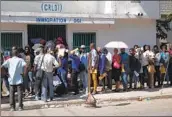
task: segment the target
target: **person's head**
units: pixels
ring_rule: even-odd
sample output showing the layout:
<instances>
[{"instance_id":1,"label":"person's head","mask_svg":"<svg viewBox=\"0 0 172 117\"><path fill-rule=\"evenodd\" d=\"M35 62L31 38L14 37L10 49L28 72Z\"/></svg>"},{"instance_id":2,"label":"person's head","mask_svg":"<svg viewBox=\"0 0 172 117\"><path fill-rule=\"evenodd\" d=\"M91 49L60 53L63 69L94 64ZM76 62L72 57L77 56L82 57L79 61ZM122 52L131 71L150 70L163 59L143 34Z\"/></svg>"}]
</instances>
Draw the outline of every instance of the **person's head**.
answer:
<instances>
[{"instance_id":1,"label":"person's head","mask_svg":"<svg viewBox=\"0 0 172 117\"><path fill-rule=\"evenodd\" d=\"M161 49L164 53L167 49L165 45L164 44L161 48Z\"/></svg>"},{"instance_id":2,"label":"person's head","mask_svg":"<svg viewBox=\"0 0 172 117\"><path fill-rule=\"evenodd\" d=\"M95 45L96 44L92 43L90 45L90 50L95 49Z\"/></svg>"},{"instance_id":3,"label":"person's head","mask_svg":"<svg viewBox=\"0 0 172 117\"><path fill-rule=\"evenodd\" d=\"M108 54L108 50L105 48L103 48L102 51L103 54L107 55Z\"/></svg>"},{"instance_id":4,"label":"person's head","mask_svg":"<svg viewBox=\"0 0 172 117\"><path fill-rule=\"evenodd\" d=\"M85 52L86 47L84 46L86 45L81 45L80 50L81 53Z\"/></svg>"},{"instance_id":5,"label":"person's head","mask_svg":"<svg viewBox=\"0 0 172 117\"><path fill-rule=\"evenodd\" d=\"M120 49L121 53L125 53L125 48L122 48Z\"/></svg>"},{"instance_id":6,"label":"person's head","mask_svg":"<svg viewBox=\"0 0 172 117\"><path fill-rule=\"evenodd\" d=\"M18 50L16 46L13 46L12 49L12 56L18 56Z\"/></svg>"},{"instance_id":7,"label":"person's head","mask_svg":"<svg viewBox=\"0 0 172 117\"><path fill-rule=\"evenodd\" d=\"M153 48L154 53L155 52L159 52L159 48L156 44Z\"/></svg>"},{"instance_id":8,"label":"person's head","mask_svg":"<svg viewBox=\"0 0 172 117\"><path fill-rule=\"evenodd\" d=\"M30 54L30 47L29 46L25 46L25 52L26 54Z\"/></svg>"},{"instance_id":9,"label":"person's head","mask_svg":"<svg viewBox=\"0 0 172 117\"><path fill-rule=\"evenodd\" d=\"M132 47L129 51L130 55L135 55L135 49L133 48Z\"/></svg>"},{"instance_id":10,"label":"person's head","mask_svg":"<svg viewBox=\"0 0 172 117\"><path fill-rule=\"evenodd\" d=\"M114 54L118 54L118 49L116 48L114 48Z\"/></svg>"},{"instance_id":11,"label":"person's head","mask_svg":"<svg viewBox=\"0 0 172 117\"><path fill-rule=\"evenodd\" d=\"M102 50L101 47L97 47L97 52L100 53L101 53Z\"/></svg>"},{"instance_id":12,"label":"person's head","mask_svg":"<svg viewBox=\"0 0 172 117\"><path fill-rule=\"evenodd\" d=\"M134 45L134 49L138 49L140 47L138 45Z\"/></svg>"},{"instance_id":13,"label":"person's head","mask_svg":"<svg viewBox=\"0 0 172 117\"><path fill-rule=\"evenodd\" d=\"M145 45L145 51L150 50L150 46L149 45Z\"/></svg>"}]
</instances>

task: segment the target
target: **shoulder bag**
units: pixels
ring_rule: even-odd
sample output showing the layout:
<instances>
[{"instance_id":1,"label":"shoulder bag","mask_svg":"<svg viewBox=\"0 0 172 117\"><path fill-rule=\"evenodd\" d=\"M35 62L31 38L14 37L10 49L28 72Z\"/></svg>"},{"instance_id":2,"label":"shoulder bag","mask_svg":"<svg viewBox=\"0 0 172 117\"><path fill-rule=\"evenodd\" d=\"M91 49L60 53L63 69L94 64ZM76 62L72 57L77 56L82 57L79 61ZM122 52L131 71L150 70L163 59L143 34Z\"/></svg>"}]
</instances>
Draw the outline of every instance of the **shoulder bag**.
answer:
<instances>
[{"instance_id":1,"label":"shoulder bag","mask_svg":"<svg viewBox=\"0 0 172 117\"><path fill-rule=\"evenodd\" d=\"M43 78L44 71L41 69L44 58L45 55L43 55L43 56L40 67L37 71L36 73L36 77L39 81L40 80Z\"/></svg>"}]
</instances>

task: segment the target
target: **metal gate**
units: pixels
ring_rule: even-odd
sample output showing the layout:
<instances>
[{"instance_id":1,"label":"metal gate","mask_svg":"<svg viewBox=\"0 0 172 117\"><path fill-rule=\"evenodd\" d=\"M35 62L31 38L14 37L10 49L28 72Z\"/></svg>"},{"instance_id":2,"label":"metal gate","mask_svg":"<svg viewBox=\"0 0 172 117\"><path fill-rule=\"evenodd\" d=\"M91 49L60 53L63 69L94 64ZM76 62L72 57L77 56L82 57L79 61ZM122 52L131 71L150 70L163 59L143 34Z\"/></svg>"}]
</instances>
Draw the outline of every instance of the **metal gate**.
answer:
<instances>
[{"instance_id":1,"label":"metal gate","mask_svg":"<svg viewBox=\"0 0 172 117\"><path fill-rule=\"evenodd\" d=\"M11 50L12 46L17 46L18 48L22 48L23 44L22 41L23 43L22 36L23 38L22 33L23 32L1 32L1 47L5 50Z\"/></svg>"},{"instance_id":2,"label":"metal gate","mask_svg":"<svg viewBox=\"0 0 172 117\"><path fill-rule=\"evenodd\" d=\"M57 37L61 37L63 38L65 43L66 43L66 26L64 25L32 25L30 24L27 26L28 30L28 39L37 38L41 38L47 40L53 40L57 38Z\"/></svg>"},{"instance_id":3,"label":"metal gate","mask_svg":"<svg viewBox=\"0 0 172 117\"><path fill-rule=\"evenodd\" d=\"M87 52L91 50L89 48L90 44L91 43L95 43L96 46L96 33L95 32L91 33L87 32L82 33L84 32L80 32L78 33L73 33L73 49L78 48L82 45L85 45L86 46L86 50Z\"/></svg>"}]
</instances>

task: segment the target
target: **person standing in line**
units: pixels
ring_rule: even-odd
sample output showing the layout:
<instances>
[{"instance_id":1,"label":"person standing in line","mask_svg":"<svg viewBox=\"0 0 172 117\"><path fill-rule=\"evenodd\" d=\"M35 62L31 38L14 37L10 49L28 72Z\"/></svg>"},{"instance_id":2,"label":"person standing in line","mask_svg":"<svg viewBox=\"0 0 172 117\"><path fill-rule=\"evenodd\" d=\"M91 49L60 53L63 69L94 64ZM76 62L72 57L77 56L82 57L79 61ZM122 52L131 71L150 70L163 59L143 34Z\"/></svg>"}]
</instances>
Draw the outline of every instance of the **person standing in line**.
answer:
<instances>
[{"instance_id":1,"label":"person standing in line","mask_svg":"<svg viewBox=\"0 0 172 117\"><path fill-rule=\"evenodd\" d=\"M147 80L147 86L149 86L149 78L148 71L149 59L150 57L150 59L154 57L154 53L151 51L150 50L150 46L146 45L144 47L144 51L141 57L142 61L143 70L144 76Z\"/></svg>"},{"instance_id":2,"label":"person standing in line","mask_svg":"<svg viewBox=\"0 0 172 117\"><path fill-rule=\"evenodd\" d=\"M26 62L22 59L18 57L18 51L16 47L13 47L12 50L12 58L9 59L2 64L1 69L8 68L9 77L8 79L10 86L10 103L11 111L14 111L16 107L15 98L15 90L17 87L18 94L19 110L21 111L23 108L23 99L22 95L23 97L22 89L23 79L22 77L23 71L25 75L27 71L26 64ZM23 70L24 68L24 72Z\"/></svg>"},{"instance_id":3,"label":"person standing in line","mask_svg":"<svg viewBox=\"0 0 172 117\"><path fill-rule=\"evenodd\" d=\"M132 48L128 51L130 52L129 58L129 62L130 76L130 89L132 89L132 83L134 79L134 89L138 88L137 87L137 84L139 80L139 73L141 68L141 64L139 60L135 57L135 50L136 49Z\"/></svg>"},{"instance_id":4,"label":"person standing in line","mask_svg":"<svg viewBox=\"0 0 172 117\"><path fill-rule=\"evenodd\" d=\"M88 68L88 54L87 54L85 49L86 49L85 45L81 45L80 50L81 51L80 58L81 64L85 65L84 66L84 67L83 71L80 72L80 76L83 82L83 85L84 91L86 94L87 96L88 92L88 70L87 72Z\"/></svg>"},{"instance_id":5,"label":"person standing in line","mask_svg":"<svg viewBox=\"0 0 172 117\"><path fill-rule=\"evenodd\" d=\"M89 65L88 69L90 73L91 77L93 81L93 92L92 93L93 95L97 93L97 84L98 86L97 79L98 65L98 56L97 52L95 48L95 44L93 43L91 43L90 46L90 51L91 49L89 56Z\"/></svg>"},{"instance_id":6,"label":"person standing in line","mask_svg":"<svg viewBox=\"0 0 172 117\"><path fill-rule=\"evenodd\" d=\"M155 64L155 71L156 71L154 75L154 86L156 86L156 81L158 81L158 86L159 88L161 84L160 73L160 60L161 58L158 46L156 44L153 48L153 49L155 56L155 60L154 58Z\"/></svg>"},{"instance_id":7,"label":"person standing in line","mask_svg":"<svg viewBox=\"0 0 172 117\"><path fill-rule=\"evenodd\" d=\"M167 79L167 85L169 81L168 80L168 72L166 68L167 68L167 66L169 59L169 53L166 52L166 50L167 50L165 45L163 45L162 47L161 45L161 48L160 57L161 55L160 60L160 68L161 76L160 74L161 78L161 85L163 85L164 77ZM167 75L166 73L167 71Z\"/></svg>"},{"instance_id":8,"label":"person standing in line","mask_svg":"<svg viewBox=\"0 0 172 117\"><path fill-rule=\"evenodd\" d=\"M121 67L122 70L120 71L122 72L121 75L123 85L124 91L127 91L128 87L128 80L129 66L129 55L125 52L125 48L121 48L121 54L120 52L121 62L122 66Z\"/></svg>"},{"instance_id":9,"label":"person standing in line","mask_svg":"<svg viewBox=\"0 0 172 117\"><path fill-rule=\"evenodd\" d=\"M35 98L36 100L40 100L41 98L41 89L42 79L37 77L36 76L37 71L40 69L41 69L41 63L43 59L44 54L43 50L43 46L40 47L35 50L35 53L38 55L35 56L34 63L34 69L35 83Z\"/></svg>"},{"instance_id":10,"label":"person standing in line","mask_svg":"<svg viewBox=\"0 0 172 117\"><path fill-rule=\"evenodd\" d=\"M118 50L116 47L114 50L114 54L112 60L112 76L115 81L116 87L115 91L118 92L120 91L120 82L121 68L121 58L119 54L118 55Z\"/></svg>"},{"instance_id":11,"label":"person standing in line","mask_svg":"<svg viewBox=\"0 0 172 117\"><path fill-rule=\"evenodd\" d=\"M105 87L106 83L105 85L107 76L106 65L107 63L106 52L105 48L103 48L101 54L99 58L99 67L98 65L99 69L99 75L100 73L99 78L100 82L103 86L103 87L102 91L105 92L107 91L105 91Z\"/></svg>"},{"instance_id":12,"label":"person standing in line","mask_svg":"<svg viewBox=\"0 0 172 117\"><path fill-rule=\"evenodd\" d=\"M169 57L170 57L169 61L168 72L170 82L170 86L172 86L172 52Z\"/></svg>"},{"instance_id":13,"label":"person standing in line","mask_svg":"<svg viewBox=\"0 0 172 117\"><path fill-rule=\"evenodd\" d=\"M42 97L41 97L43 101L46 101L44 102L48 101L48 99L47 92L49 86L49 97L50 101L52 101L54 97L53 82L53 74L54 70L60 66L61 64L62 63L58 63L54 56L50 53L52 53L52 48L46 48L45 51L46 49L46 54L44 56L41 68L44 72L42 84Z\"/></svg>"},{"instance_id":14,"label":"person standing in line","mask_svg":"<svg viewBox=\"0 0 172 117\"><path fill-rule=\"evenodd\" d=\"M71 60L72 64L72 84L74 88L74 93L75 91L74 95L80 94L79 93L78 79L79 69L80 59L76 54L75 52L79 49L74 49L76 50L72 50L70 53L69 59Z\"/></svg>"},{"instance_id":15,"label":"person standing in line","mask_svg":"<svg viewBox=\"0 0 172 117\"><path fill-rule=\"evenodd\" d=\"M33 65L34 59L32 54L31 53L30 47L29 46L25 46L25 61L27 64L27 72L28 72L24 78L24 82L25 96L26 98L29 94L33 94L33 73L32 75Z\"/></svg>"},{"instance_id":16,"label":"person standing in line","mask_svg":"<svg viewBox=\"0 0 172 117\"><path fill-rule=\"evenodd\" d=\"M104 49L106 56L107 60L106 65L107 76L108 74L107 78L108 77L107 79L109 80L107 80L108 82L108 87L111 91L112 89L112 54L109 52L108 51L105 47L105 51Z\"/></svg>"}]
</instances>

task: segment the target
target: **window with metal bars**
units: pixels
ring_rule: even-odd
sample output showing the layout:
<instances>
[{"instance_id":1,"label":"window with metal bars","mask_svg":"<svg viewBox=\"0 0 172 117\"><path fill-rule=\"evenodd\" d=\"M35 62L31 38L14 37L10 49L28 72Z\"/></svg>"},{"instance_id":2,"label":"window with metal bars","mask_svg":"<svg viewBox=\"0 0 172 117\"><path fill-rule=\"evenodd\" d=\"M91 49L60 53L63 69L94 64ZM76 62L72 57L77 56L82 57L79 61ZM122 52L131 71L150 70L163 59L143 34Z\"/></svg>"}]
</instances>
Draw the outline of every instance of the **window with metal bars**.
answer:
<instances>
[{"instance_id":1,"label":"window with metal bars","mask_svg":"<svg viewBox=\"0 0 172 117\"><path fill-rule=\"evenodd\" d=\"M19 48L23 46L22 41L23 43L22 36L22 32L2 32L1 35L1 46L3 49L4 50L11 50L12 46L17 46Z\"/></svg>"},{"instance_id":2,"label":"window with metal bars","mask_svg":"<svg viewBox=\"0 0 172 117\"><path fill-rule=\"evenodd\" d=\"M89 48L90 44L91 43L95 43L96 46L96 34L94 31L93 33L87 32L79 32L77 33L73 33L73 49L78 48L80 48L81 45L85 45L86 46L86 50L87 52L91 50Z\"/></svg>"}]
</instances>

